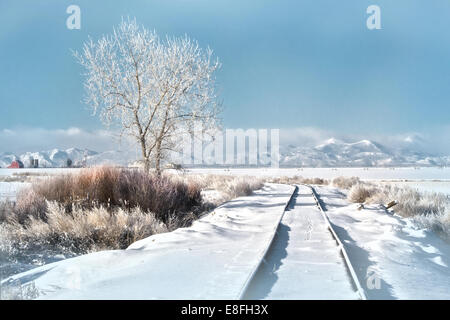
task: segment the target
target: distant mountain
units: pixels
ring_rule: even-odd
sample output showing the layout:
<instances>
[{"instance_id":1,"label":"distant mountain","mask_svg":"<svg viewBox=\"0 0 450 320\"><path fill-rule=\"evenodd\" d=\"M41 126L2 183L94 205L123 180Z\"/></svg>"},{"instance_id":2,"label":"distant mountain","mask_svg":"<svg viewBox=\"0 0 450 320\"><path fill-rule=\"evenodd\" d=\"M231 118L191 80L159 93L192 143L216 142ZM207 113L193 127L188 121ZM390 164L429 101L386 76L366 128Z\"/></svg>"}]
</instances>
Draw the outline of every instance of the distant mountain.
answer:
<instances>
[{"instance_id":1,"label":"distant mountain","mask_svg":"<svg viewBox=\"0 0 450 320\"><path fill-rule=\"evenodd\" d=\"M369 140L363 140L351 143L332 138L314 147L305 147L290 145L280 147L280 167L355 167L424 166L450 166L450 156L439 156L415 151L406 148L400 149L393 149ZM113 164L126 166L136 161L138 157L135 152L115 151L98 152L85 149L70 148L66 150L53 149L49 151L35 152L29 152L19 155L8 153L0 154L0 167L4 168L10 165L12 161L18 159L22 161L26 167L30 167L30 158L38 159L40 167L65 167L68 159L72 160L74 166L81 166L85 161L88 166L94 165Z\"/></svg>"},{"instance_id":2,"label":"distant mountain","mask_svg":"<svg viewBox=\"0 0 450 320\"><path fill-rule=\"evenodd\" d=\"M438 156L405 149L391 149L373 141L365 140L349 143L332 138L317 146L310 148L290 145L280 149L281 157L280 162L280 166L310 167L374 167L397 166L450 166L450 156Z\"/></svg>"}]
</instances>

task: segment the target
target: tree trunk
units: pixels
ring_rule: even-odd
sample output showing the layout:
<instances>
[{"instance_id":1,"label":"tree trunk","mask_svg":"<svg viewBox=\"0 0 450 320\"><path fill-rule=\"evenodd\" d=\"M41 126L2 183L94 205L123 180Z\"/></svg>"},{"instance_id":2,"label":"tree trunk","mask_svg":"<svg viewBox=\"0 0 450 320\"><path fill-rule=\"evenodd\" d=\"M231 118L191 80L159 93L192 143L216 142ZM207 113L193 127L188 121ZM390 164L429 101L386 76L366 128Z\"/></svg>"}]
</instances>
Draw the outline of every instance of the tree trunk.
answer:
<instances>
[{"instance_id":1,"label":"tree trunk","mask_svg":"<svg viewBox=\"0 0 450 320\"><path fill-rule=\"evenodd\" d=\"M144 171L147 173L149 173L150 169L150 160L147 156L147 158L144 158Z\"/></svg>"},{"instance_id":2,"label":"tree trunk","mask_svg":"<svg viewBox=\"0 0 450 320\"><path fill-rule=\"evenodd\" d=\"M155 167L156 173L159 177L161 174L161 160L162 156L161 149L161 143L162 142L158 141L156 146L156 150Z\"/></svg>"},{"instance_id":3,"label":"tree trunk","mask_svg":"<svg viewBox=\"0 0 450 320\"><path fill-rule=\"evenodd\" d=\"M144 170L147 174L150 170L150 159L147 153L147 148L146 143L144 138L141 138L140 141L143 158L144 164Z\"/></svg>"}]
</instances>

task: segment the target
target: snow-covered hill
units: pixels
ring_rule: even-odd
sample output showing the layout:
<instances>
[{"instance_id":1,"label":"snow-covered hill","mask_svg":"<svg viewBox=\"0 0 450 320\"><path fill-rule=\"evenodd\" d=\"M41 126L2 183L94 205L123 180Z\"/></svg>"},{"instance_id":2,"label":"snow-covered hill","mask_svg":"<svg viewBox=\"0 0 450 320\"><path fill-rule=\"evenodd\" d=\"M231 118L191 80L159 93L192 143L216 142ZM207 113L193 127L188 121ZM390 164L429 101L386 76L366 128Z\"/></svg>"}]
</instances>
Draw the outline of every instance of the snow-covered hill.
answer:
<instances>
[{"instance_id":1,"label":"snow-covered hill","mask_svg":"<svg viewBox=\"0 0 450 320\"><path fill-rule=\"evenodd\" d=\"M285 147L280 148L281 157L280 166L313 167L373 167L396 166L446 166L450 165L450 156L440 156L432 155L407 149L392 149L375 142L366 140L349 143L332 138L323 143L312 148L289 145Z\"/></svg>"},{"instance_id":2,"label":"snow-covered hill","mask_svg":"<svg viewBox=\"0 0 450 320\"><path fill-rule=\"evenodd\" d=\"M332 138L314 147L308 147L289 145L280 147L280 167L388 167L413 166L417 167L432 166L450 166L450 156L439 156L416 151L411 148L402 148L394 149L369 140L363 140L349 143ZM85 149L70 148L66 150L55 149L41 152L29 152L19 155L8 153L0 154L0 167L6 168L13 160L20 159L26 167L30 167L30 158L39 159L39 167L65 167L70 158L75 166L81 165L85 159L87 165L97 165L106 164L127 165L137 160L138 157L135 152L115 151L97 152Z\"/></svg>"}]
</instances>

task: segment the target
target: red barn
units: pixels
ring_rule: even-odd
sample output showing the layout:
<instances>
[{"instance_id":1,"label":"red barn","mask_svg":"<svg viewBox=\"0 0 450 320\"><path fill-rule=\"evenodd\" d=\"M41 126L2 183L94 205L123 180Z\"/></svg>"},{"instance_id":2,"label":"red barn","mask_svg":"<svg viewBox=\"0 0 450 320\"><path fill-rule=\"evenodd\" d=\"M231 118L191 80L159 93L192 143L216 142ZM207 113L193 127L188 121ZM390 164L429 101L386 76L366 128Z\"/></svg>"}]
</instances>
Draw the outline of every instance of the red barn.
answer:
<instances>
[{"instance_id":1,"label":"red barn","mask_svg":"<svg viewBox=\"0 0 450 320\"><path fill-rule=\"evenodd\" d=\"M24 168L24 167L23 163L19 160L16 160L12 162L10 166L6 167L9 168L16 169L20 168Z\"/></svg>"}]
</instances>

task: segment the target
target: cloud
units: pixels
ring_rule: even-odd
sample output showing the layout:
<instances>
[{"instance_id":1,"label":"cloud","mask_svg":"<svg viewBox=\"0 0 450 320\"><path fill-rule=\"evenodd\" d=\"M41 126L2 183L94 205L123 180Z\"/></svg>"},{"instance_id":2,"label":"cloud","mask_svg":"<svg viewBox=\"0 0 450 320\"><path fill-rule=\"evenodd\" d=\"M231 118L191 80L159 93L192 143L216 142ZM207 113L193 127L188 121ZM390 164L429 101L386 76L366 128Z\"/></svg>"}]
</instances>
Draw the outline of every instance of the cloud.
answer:
<instances>
[{"instance_id":1,"label":"cloud","mask_svg":"<svg viewBox=\"0 0 450 320\"><path fill-rule=\"evenodd\" d=\"M81 129L74 127L72 127L67 130L67 134L71 136L76 136L81 134L82 133Z\"/></svg>"},{"instance_id":2,"label":"cloud","mask_svg":"<svg viewBox=\"0 0 450 320\"><path fill-rule=\"evenodd\" d=\"M409 132L397 134L390 134L374 135L371 139L379 142L392 148L405 148L413 151L422 152L438 155L450 155L450 126L445 126L441 127L435 127L424 132Z\"/></svg>"},{"instance_id":3,"label":"cloud","mask_svg":"<svg viewBox=\"0 0 450 320\"><path fill-rule=\"evenodd\" d=\"M310 147L314 146L335 135L333 132L313 127L303 127L299 128L280 129L280 143L282 146L291 145L299 146Z\"/></svg>"}]
</instances>

